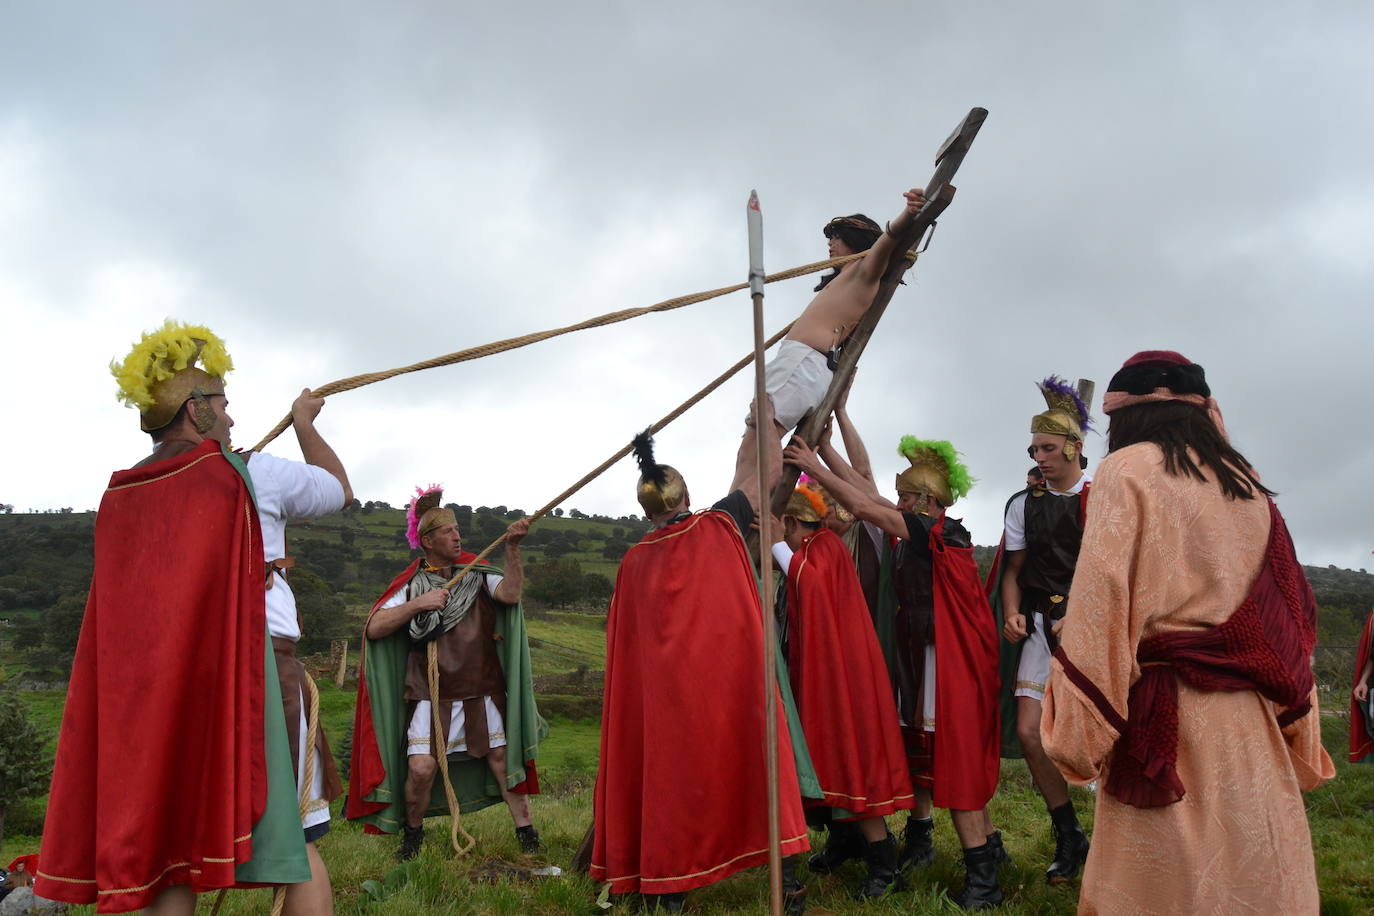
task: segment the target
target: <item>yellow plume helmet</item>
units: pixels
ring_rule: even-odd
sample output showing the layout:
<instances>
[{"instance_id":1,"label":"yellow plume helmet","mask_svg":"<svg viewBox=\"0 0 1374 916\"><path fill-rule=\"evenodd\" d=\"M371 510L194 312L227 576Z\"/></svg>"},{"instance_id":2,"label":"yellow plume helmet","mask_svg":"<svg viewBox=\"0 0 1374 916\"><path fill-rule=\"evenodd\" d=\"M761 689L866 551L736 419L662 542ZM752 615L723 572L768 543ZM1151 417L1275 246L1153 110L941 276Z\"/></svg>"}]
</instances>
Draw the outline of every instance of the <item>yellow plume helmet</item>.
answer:
<instances>
[{"instance_id":1,"label":"yellow plume helmet","mask_svg":"<svg viewBox=\"0 0 1374 916\"><path fill-rule=\"evenodd\" d=\"M170 423L184 404L191 399L224 394L224 376L234 368L223 341L204 326L186 325L168 318L161 329L144 334L122 363L112 361L110 368L118 383L117 399L140 410L140 427L145 431L155 431Z\"/></svg>"}]
</instances>

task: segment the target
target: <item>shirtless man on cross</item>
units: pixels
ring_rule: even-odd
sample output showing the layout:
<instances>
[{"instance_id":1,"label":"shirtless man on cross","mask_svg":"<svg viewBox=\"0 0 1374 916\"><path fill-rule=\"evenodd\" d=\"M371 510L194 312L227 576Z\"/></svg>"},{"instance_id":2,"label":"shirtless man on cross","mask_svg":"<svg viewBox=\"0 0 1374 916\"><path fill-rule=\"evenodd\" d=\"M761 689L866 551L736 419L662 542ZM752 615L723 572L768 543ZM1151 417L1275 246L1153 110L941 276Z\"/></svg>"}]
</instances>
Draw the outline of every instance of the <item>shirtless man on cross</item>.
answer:
<instances>
[{"instance_id":1,"label":"shirtless man on cross","mask_svg":"<svg viewBox=\"0 0 1374 916\"><path fill-rule=\"evenodd\" d=\"M893 233L900 233L927 202L920 188L904 191L905 207L884 232L875 221L862 214L834 218L822 229L829 242L829 253L832 258L870 251L870 256L841 266L823 277L816 289L817 293L781 343L779 351L766 366L766 390L774 404L774 425L780 438L797 425L806 412L817 406L829 387L839 349L871 305L895 244Z\"/></svg>"}]
</instances>

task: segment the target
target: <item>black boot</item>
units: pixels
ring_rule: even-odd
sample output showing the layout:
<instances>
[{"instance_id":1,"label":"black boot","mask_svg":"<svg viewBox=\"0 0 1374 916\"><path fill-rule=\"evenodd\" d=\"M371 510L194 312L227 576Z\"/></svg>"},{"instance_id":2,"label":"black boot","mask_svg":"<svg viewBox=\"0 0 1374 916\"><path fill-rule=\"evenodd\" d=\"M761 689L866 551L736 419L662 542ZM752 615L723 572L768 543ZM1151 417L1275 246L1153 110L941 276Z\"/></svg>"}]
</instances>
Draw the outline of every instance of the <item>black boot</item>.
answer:
<instances>
[{"instance_id":1,"label":"black boot","mask_svg":"<svg viewBox=\"0 0 1374 916\"><path fill-rule=\"evenodd\" d=\"M685 892L665 894L643 894L644 909L649 912L658 911L672 913L679 913L683 911L685 900Z\"/></svg>"},{"instance_id":2,"label":"black boot","mask_svg":"<svg viewBox=\"0 0 1374 916\"><path fill-rule=\"evenodd\" d=\"M992 849L999 870L1014 866L1014 859L1005 848L1000 830L994 830L987 838L987 844Z\"/></svg>"},{"instance_id":3,"label":"black boot","mask_svg":"<svg viewBox=\"0 0 1374 916\"><path fill-rule=\"evenodd\" d=\"M542 851L542 847L539 834L533 824L515 828L515 834L522 852L528 854L536 853Z\"/></svg>"},{"instance_id":4,"label":"black boot","mask_svg":"<svg viewBox=\"0 0 1374 916\"><path fill-rule=\"evenodd\" d=\"M401 843L396 853L396 858L400 861L407 861L416 857L420 851L424 838L424 829L423 824L416 827L402 825L402 838Z\"/></svg>"},{"instance_id":5,"label":"black boot","mask_svg":"<svg viewBox=\"0 0 1374 916\"><path fill-rule=\"evenodd\" d=\"M852 821L833 821L828 824L828 835L826 843L822 851L812 855L808 861L810 872L817 874L826 874L832 872L846 861L863 858L864 843L861 831L857 823Z\"/></svg>"},{"instance_id":6,"label":"black boot","mask_svg":"<svg viewBox=\"0 0 1374 916\"><path fill-rule=\"evenodd\" d=\"M1085 862L1089 851L1089 840L1078 821L1072 803L1068 802L1050 811L1056 841L1055 856L1046 873L1046 881L1051 884L1061 884L1074 879Z\"/></svg>"},{"instance_id":7,"label":"black boot","mask_svg":"<svg viewBox=\"0 0 1374 916\"><path fill-rule=\"evenodd\" d=\"M883 840L865 845L864 858L868 869L867 876L854 895L854 899L861 901L878 898L903 889L904 884L897 868L897 848L895 839L889 834Z\"/></svg>"},{"instance_id":8,"label":"black boot","mask_svg":"<svg viewBox=\"0 0 1374 916\"><path fill-rule=\"evenodd\" d=\"M796 877L796 868L800 855L792 855L782 859L782 886L784 898L783 902L784 912L790 916L800 916L804 913L807 890L805 885Z\"/></svg>"},{"instance_id":9,"label":"black boot","mask_svg":"<svg viewBox=\"0 0 1374 916\"><path fill-rule=\"evenodd\" d=\"M931 864L935 857L933 841L933 818L918 818L914 816L909 816L903 832L903 843L899 861L899 869L904 872L924 867Z\"/></svg>"},{"instance_id":10,"label":"black boot","mask_svg":"<svg viewBox=\"0 0 1374 916\"><path fill-rule=\"evenodd\" d=\"M998 864L995 851L990 843L982 846L964 850L966 873L965 887L961 893L955 897L955 902L964 910L975 910L988 908L1002 904L1004 897L998 879Z\"/></svg>"}]
</instances>

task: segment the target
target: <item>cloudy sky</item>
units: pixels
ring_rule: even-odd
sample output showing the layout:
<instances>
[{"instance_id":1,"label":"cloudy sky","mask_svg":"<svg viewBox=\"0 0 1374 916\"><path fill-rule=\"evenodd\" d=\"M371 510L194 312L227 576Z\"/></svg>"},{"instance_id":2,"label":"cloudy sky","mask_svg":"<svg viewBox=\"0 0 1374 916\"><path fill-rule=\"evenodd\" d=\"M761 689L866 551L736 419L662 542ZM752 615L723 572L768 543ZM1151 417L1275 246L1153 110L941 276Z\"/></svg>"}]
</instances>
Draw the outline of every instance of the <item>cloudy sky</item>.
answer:
<instances>
[{"instance_id":1,"label":"cloudy sky","mask_svg":"<svg viewBox=\"0 0 1374 916\"><path fill-rule=\"evenodd\" d=\"M1206 367L1235 442L1278 491L1305 563L1370 566L1374 438L1370 418L1374 195L1374 11L1364 2L1283 5L1236 2L1009 4L978 2L706 3L77 3L10 6L0 38L0 423L0 500L23 509L96 506L108 474L147 453L135 412L117 404L107 363L167 316L207 324L226 339L238 368L229 381L237 444L256 443L303 387L739 281L746 275L744 202L755 187L764 205L766 265L771 272L825 257L821 225L837 213L897 214L903 189L926 181L938 145L973 105L991 111L930 250L896 297L863 360L851 405L884 483L900 468L895 443L903 432L955 441L981 483L961 509L978 542L996 542L1003 499L1023 479L1029 417L1043 406L1033 381L1051 372L1104 382L1138 348L1176 348ZM458 503L539 507L750 349L750 300L743 294L336 396L320 420L363 498L400 503L414 484L441 480ZM746 371L659 436L659 455L687 473L699 502L725 489L752 380ZM636 511L626 462L564 505L617 515ZM769 286L766 325L780 328L810 300L810 278ZM289 432L270 450L299 455Z\"/></svg>"}]
</instances>

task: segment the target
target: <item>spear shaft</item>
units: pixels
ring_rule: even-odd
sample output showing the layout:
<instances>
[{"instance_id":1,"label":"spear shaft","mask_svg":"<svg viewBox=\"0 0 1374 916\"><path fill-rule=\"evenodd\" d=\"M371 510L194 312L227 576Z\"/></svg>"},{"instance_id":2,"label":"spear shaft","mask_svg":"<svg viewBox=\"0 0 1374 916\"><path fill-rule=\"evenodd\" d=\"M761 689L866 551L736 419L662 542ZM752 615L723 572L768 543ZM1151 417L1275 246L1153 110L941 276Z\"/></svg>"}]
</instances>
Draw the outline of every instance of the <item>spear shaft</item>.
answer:
<instances>
[{"instance_id":1,"label":"spear shaft","mask_svg":"<svg viewBox=\"0 0 1374 916\"><path fill-rule=\"evenodd\" d=\"M774 916L782 916L782 880L778 769L777 701L778 687L776 632L773 616L773 584L771 514L765 502L765 483L767 479L769 438L777 436L770 418L765 426L763 406L766 395L764 364L765 341L763 327L764 274L762 248L762 216L756 191L752 191L747 206L749 253L749 283L753 306L754 372L755 377L754 426L757 446L759 553L763 637L765 736L769 857L770 913Z\"/></svg>"}]
</instances>

